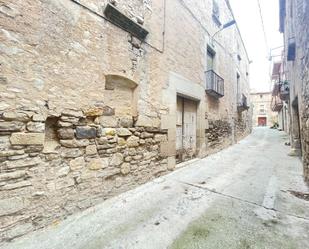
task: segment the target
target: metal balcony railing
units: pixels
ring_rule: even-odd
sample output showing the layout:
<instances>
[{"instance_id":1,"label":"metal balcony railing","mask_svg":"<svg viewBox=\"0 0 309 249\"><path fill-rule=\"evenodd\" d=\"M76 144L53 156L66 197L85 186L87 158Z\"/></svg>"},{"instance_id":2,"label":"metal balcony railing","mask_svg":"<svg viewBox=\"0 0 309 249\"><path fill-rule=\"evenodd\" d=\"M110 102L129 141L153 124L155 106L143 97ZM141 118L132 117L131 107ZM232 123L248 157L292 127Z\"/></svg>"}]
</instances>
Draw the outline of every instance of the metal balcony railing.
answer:
<instances>
[{"instance_id":1,"label":"metal balcony railing","mask_svg":"<svg viewBox=\"0 0 309 249\"><path fill-rule=\"evenodd\" d=\"M237 107L238 111L242 112L242 111L250 109L249 108L247 98L244 94L241 94L239 98L238 96L238 100Z\"/></svg>"},{"instance_id":2,"label":"metal balcony railing","mask_svg":"<svg viewBox=\"0 0 309 249\"><path fill-rule=\"evenodd\" d=\"M288 81L282 81L284 82L280 82L279 85L279 95L281 100L285 101L289 99L290 92L289 89L289 85Z\"/></svg>"},{"instance_id":3,"label":"metal balcony railing","mask_svg":"<svg viewBox=\"0 0 309 249\"><path fill-rule=\"evenodd\" d=\"M274 84L273 90L272 92L272 96L278 96L282 101L286 101L289 100L289 93L290 95L289 84L287 80L285 81L280 81Z\"/></svg>"},{"instance_id":4,"label":"metal balcony railing","mask_svg":"<svg viewBox=\"0 0 309 249\"><path fill-rule=\"evenodd\" d=\"M217 74L212 70L209 70L205 72L206 80L206 93L216 98L220 98L224 96L224 79Z\"/></svg>"},{"instance_id":5,"label":"metal balcony railing","mask_svg":"<svg viewBox=\"0 0 309 249\"><path fill-rule=\"evenodd\" d=\"M283 101L277 96L272 96L271 103L271 108L273 112L278 112L282 109L283 105Z\"/></svg>"}]
</instances>

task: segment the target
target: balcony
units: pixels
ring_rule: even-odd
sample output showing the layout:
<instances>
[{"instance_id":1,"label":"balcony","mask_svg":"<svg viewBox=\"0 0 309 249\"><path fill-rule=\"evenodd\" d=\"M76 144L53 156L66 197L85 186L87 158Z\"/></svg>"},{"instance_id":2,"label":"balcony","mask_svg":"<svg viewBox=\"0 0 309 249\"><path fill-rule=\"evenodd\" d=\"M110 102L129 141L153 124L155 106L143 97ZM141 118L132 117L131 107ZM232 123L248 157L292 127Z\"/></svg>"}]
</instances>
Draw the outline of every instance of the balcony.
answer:
<instances>
[{"instance_id":1,"label":"balcony","mask_svg":"<svg viewBox=\"0 0 309 249\"><path fill-rule=\"evenodd\" d=\"M206 78L206 93L210 95L215 98L220 98L224 96L224 79L222 78L212 70L209 70L205 72Z\"/></svg>"},{"instance_id":2,"label":"balcony","mask_svg":"<svg viewBox=\"0 0 309 249\"><path fill-rule=\"evenodd\" d=\"M244 94L240 94L242 95L238 98L237 109L240 113L241 112L249 109L247 98Z\"/></svg>"},{"instance_id":3,"label":"balcony","mask_svg":"<svg viewBox=\"0 0 309 249\"><path fill-rule=\"evenodd\" d=\"M289 100L289 85L288 81L282 81L284 82L280 82L279 85L279 96L282 101L285 101Z\"/></svg>"},{"instance_id":4,"label":"balcony","mask_svg":"<svg viewBox=\"0 0 309 249\"><path fill-rule=\"evenodd\" d=\"M272 96L271 103L271 108L273 112L280 112L281 108L282 110L283 104L283 103L281 99L277 96Z\"/></svg>"}]
</instances>

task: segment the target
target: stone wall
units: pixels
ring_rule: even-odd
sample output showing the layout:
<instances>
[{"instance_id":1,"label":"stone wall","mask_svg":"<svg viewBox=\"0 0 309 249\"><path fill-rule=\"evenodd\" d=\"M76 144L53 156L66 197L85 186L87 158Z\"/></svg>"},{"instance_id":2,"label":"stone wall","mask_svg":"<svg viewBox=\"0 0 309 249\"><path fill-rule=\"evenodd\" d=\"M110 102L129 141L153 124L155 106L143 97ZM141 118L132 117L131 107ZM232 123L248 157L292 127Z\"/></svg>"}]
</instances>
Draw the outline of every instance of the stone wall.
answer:
<instances>
[{"instance_id":1,"label":"stone wall","mask_svg":"<svg viewBox=\"0 0 309 249\"><path fill-rule=\"evenodd\" d=\"M150 180L167 172L168 170L166 157L160 155L160 144L167 140L166 132L156 128L144 127L136 127L132 118L122 118L118 119L111 115L108 107L94 107L94 108L82 111L77 109L66 109L57 115L46 117L38 111L25 108L1 112L0 120L1 144L0 158L1 162L0 171L0 195L1 199L0 212L1 221L0 226L1 240L9 240L30 231L47 225L68 215L91 206L98 202ZM111 117L115 118L117 124L111 128L105 125Z\"/></svg>"},{"instance_id":2,"label":"stone wall","mask_svg":"<svg viewBox=\"0 0 309 249\"><path fill-rule=\"evenodd\" d=\"M205 135L207 142L207 154L211 154L220 150L242 139L248 135L251 131L251 125L249 121L251 117L248 112L243 113L238 113L237 117L234 119L234 123L235 127L233 128L231 124L228 120L210 120L209 123L208 129L205 130Z\"/></svg>"},{"instance_id":3,"label":"stone wall","mask_svg":"<svg viewBox=\"0 0 309 249\"><path fill-rule=\"evenodd\" d=\"M215 102L205 92L205 78L207 47L211 42L211 36L220 28L213 21L211 7L214 1L178 0L174 1L162 0L155 1L63 0L26 0L6 1L0 0L0 164L0 240L8 240L62 219L68 215L93 205L112 196L128 190L155 177L168 172L175 167L176 127L176 99L178 94L196 100L198 104L197 117L197 145L199 158L207 155L209 147L205 138L205 128L214 143L219 149L234 142L236 137L223 135L230 132L236 135L234 120L237 115L236 100L236 72L241 76L240 89L243 94L249 92L248 64L249 60L238 30L234 26L218 34L214 42L216 71L225 81L225 96ZM103 13L108 2L114 3L120 12L150 32L144 41L140 41L126 31L106 20ZM222 24L234 18L225 0L218 0ZM224 121L224 129L211 128L207 131L208 123ZM242 57L241 62L237 58L237 53Z\"/></svg>"},{"instance_id":4,"label":"stone wall","mask_svg":"<svg viewBox=\"0 0 309 249\"><path fill-rule=\"evenodd\" d=\"M296 53L295 60L289 61L285 61L286 64L287 78L290 84L290 102L289 100L290 108L290 127L291 145L293 150L299 150L301 145L301 151L304 169L304 176L306 181L309 181L309 132L309 75L308 71L309 67L309 49L308 45L309 41L309 18L308 14L309 10L309 1L301 0L294 1L288 0L285 2L286 6L286 10L284 18L284 37L286 46L285 51L286 51L285 60L287 55L288 47L287 47L290 42L296 42ZM298 112L294 110L296 104L298 107Z\"/></svg>"},{"instance_id":5,"label":"stone wall","mask_svg":"<svg viewBox=\"0 0 309 249\"><path fill-rule=\"evenodd\" d=\"M210 122L209 120L209 125L208 129L205 130L208 147L208 150L209 154L210 154L223 148L231 144L232 142L232 129L231 125L228 121L220 120L211 120Z\"/></svg>"},{"instance_id":6,"label":"stone wall","mask_svg":"<svg viewBox=\"0 0 309 249\"><path fill-rule=\"evenodd\" d=\"M252 131L252 127L251 118L252 116L250 112L252 110L247 110L249 111L239 113L235 120L235 135L236 141L238 141L242 139L248 135Z\"/></svg>"},{"instance_id":7,"label":"stone wall","mask_svg":"<svg viewBox=\"0 0 309 249\"><path fill-rule=\"evenodd\" d=\"M299 47L298 53L299 53L300 64L299 68L300 74L300 97L301 104L300 105L300 117L301 137L302 153L304 169L304 176L306 181L309 182L309 71L309 49L308 45L309 41L309 15L308 17L309 9L309 3L306 1L297 1L296 10L296 18L297 16L296 28L298 32L297 34L303 34L298 36L297 35L298 40L297 43Z\"/></svg>"}]
</instances>

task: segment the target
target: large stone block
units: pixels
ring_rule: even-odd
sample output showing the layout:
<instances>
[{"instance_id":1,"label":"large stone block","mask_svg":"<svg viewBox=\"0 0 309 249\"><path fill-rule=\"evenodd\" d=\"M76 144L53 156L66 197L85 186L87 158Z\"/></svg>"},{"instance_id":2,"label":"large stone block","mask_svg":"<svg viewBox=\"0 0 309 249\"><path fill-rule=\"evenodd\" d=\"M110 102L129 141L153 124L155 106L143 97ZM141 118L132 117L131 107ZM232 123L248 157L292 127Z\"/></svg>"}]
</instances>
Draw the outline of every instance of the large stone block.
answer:
<instances>
[{"instance_id":1,"label":"large stone block","mask_svg":"<svg viewBox=\"0 0 309 249\"><path fill-rule=\"evenodd\" d=\"M38 122L43 122L47 119L46 118L44 115L40 114L35 114L32 116L32 120Z\"/></svg>"},{"instance_id":2,"label":"large stone block","mask_svg":"<svg viewBox=\"0 0 309 249\"><path fill-rule=\"evenodd\" d=\"M113 155L110 160L110 165L113 166L119 166L121 163L122 165L122 163L124 159L122 154L121 153L117 153Z\"/></svg>"},{"instance_id":3,"label":"large stone block","mask_svg":"<svg viewBox=\"0 0 309 249\"><path fill-rule=\"evenodd\" d=\"M99 107L90 107L83 110L85 116L90 117L100 116L103 115L103 108Z\"/></svg>"},{"instance_id":4,"label":"large stone block","mask_svg":"<svg viewBox=\"0 0 309 249\"><path fill-rule=\"evenodd\" d=\"M96 117L95 123L102 125L104 127L117 127L118 125L118 119L114 116L102 116L97 118Z\"/></svg>"},{"instance_id":5,"label":"large stone block","mask_svg":"<svg viewBox=\"0 0 309 249\"><path fill-rule=\"evenodd\" d=\"M116 134L116 129L112 128L105 128L104 127L103 132L106 136L115 136Z\"/></svg>"},{"instance_id":6,"label":"large stone block","mask_svg":"<svg viewBox=\"0 0 309 249\"><path fill-rule=\"evenodd\" d=\"M80 110L71 109L67 109L63 111L62 110L62 115L67 116L76 117L78 118L83 117L83 112Z\"/></svg>"},{"instance_id":7,"label":"large stone block","mask_svg":"<svg viewBox=\"0 0 309 249\"><path fill-rule=\"evenodd\" d=\"M12 169L28 167L32 167L40 163L42 161L37 157L35 158L29 158L18 160L11 161L7 161L5 164L7 168L8 169Z\"/></svg>"},{"instance_id":8,"label":"large stone block","mask_svg":"<svg viewBox=\"0 0 309 249\"><path fill-rule=\"evenodd\" d=\"M59 120L57 123L58 126L61 127L68 128L69 127L73 127L73 123L69 122L63 122Z\"/></svg>"},{"instance_id":9,"label":"large stone block","mask_svg":"<svg viewBox=\"0 0 309 249\"><path fill-rule=\"evenodd\" d=\"M74 137L74 129L70 128L62 128L58 130L58 135L60 138L61 139L73 139Z\"/></svg>"},{"instance_id":10,"label":"large stone block","mask_svg":"<svg viewBox=\"0 0 309 249\"><path fill-rule=\"evenodd\" d=\"M70 171L70 167L65 164L63 165L62 166L57 172L56 175L59 177L64 177L68 175Z\"/></svg>"},{"instance_id":11,"label":"large stone block","mask_svg":"<svg viewBox=\"0 0 309 249\"><path fill-rule=\"evenodd\" d=\"M87 169L94 170L98 170L103 169L108 167L108 158L97 158L90 160L90 161L87 166L89 168Z\"/></svg>"},{"instance_id":12,"label":"large stone block","mask_svg":"<svg viewBox=\"0 0 309 249\"><path fill-rule=\"evenodd\" d=\"M26 128L27 126L27 130L31 132L44 132L45 130L45 124L41 122L28 122Z\"/></svg>"},{"instance_id":13,"label":"large stone block","mask_svg":"<svg viewBox=\"0 0 309 249\"><path fill-rule=\"evenodd\" d=\"M9 132L16 131L20 131L24 128L24 124L23 122L15 121L2 121L4 122L0 122L0 131L11 131Z\"/></svg>"},{"instance_id":14,"label":"large stone block","mask_svg":"<svg viewBox=\"0 0 309 249\"><path fill-rule=\"evenodd\" d=\"M160 127L160 120L157 118L151 118L146 116L140 115L137 120L136 125L135 123L136 127Z\"/></svg>"},{"instance_id":15,"label":"large stone block","mask_svg":"<svg viewBox=\"0 0 309 249\"><path fill-rule=\"evenodd\" d=\"M2 151L1 149L0 153L0 157L6 157L11 156L22 155L26 152L23 150L4 150Z\"/></svg>"},{"instance_id":16,"label":"large stone block","mask_svg":"<svg viewBox=\"0 0 309 249\"><path fill-rule=\"evenodd\" d=\"M112 108L108 106L104 106L103 109L103 115L106 116L111 116L115 115L115 108Z\"/></svg>"},{"instance_id":17,"label":"large stone block","mask_svg":"<svg viewBox=\"0 0 309 249\"><path fill-rule=\"evenodd\" d=\"M127 143L128 147L135 147L139 146L139 138L135 136L132 136L127 139Z\"/></svg>"},{"instance_id":18,"label":"large stone block","mask_svg":"<svg viewBox=\"0 0 309 249\"><path fill-rule=\"evenodd\" d=\"M151 133L146 132L142 132L141 134L141 138L152 138L153 136L153 134Z\"/></svg>"},{"instance_id":19,"label":"large stone block","mask_svg":"<svg viewBox=\"0 0 309 249\"><path fill-rule=\"evenodd\" d=\"M117 141L118 145L121 146L125 146L127 143L125 139L120 137L119 137Z\"/></svg>"},{"instance_id":20,"label":"large stone block","mask_svg":"<svg viewBox=\"0 0 309 249\"><path fill-rule=\"evenodd\" d=\"M65 147L72 148L85 147L89 145L89 140L85 139L75 140L77 139L73 139L71 140L60 140L60 144Z\"/></svg>"},{"instance_id":21,"label":"large stone block","mask_svg":"<svg viewBox=\"0 0 309 249\"><path fill-rule=\"evenodd\" d=\"M42 145L44 144L45 134L43 133L13 133L10 138L10 141L12 145Z\"/></svg>"},{"instance_id":22,"label":"large stone block","mask_svg":"<svg viewBox=\"0 0 309 249\"><path fill-rule=\"evenodd\" d=\"M118 128L116 131L118 136L120 137L124 137L132 135L132 134L128 129L124 128Z\"/></svg>"},{"instance_id":23,"label":"large stone block","mask_svg":"<svg viewBox=\"0 0 309 249\"><path fill-rule=\"evenodd\" d=\"M97 148L95 144L91 145L88 145L86 148L86 155L93 155L97 154Z\"/></svg>"},{"instance_id":24,"label":"large stone block","mask_svg":"<svg viewBox=\"0 0 309 249\"><path fill-rule=\"evenodd\" d=\"M124 117L120 117L119 120L119 125L122 127L128 128L133 126L133 118L130 116L122 116Z\"/></svg>"},{"instance_id":25,"label":"large stone block","mask_svg":"<svg viewBox=\"0 0 309 249\"><path fill-rule=\"evenodd\" d=\"M108 144L108 138L106 137L99 137L101 138L97 138L96 140L99 145L104 145Z\"/></svg>"},{"instance_id":26,"label":"large stone block","mask_svg":"<svg viewBox=\"0 0 309 249\"><path fill-rule=\"evenodd\" d=\"M76 137L80 139L89 138L87 139L91 138L95 138L97 136L97 132L95 127L83 126L81 126L76 128Z\"/></svg>"},{"instance_id":27,"label":"large stone block","mask_svg":"<svg viewBox=\"0 0 309 249\"><path fill-rule=\"evenodd\" d=\"M61 154L62 157L67 158L75 158L81 156L83 154L81 150L78 148L63 148Z\"/></svg>"},{"instance_id":28,"label":"large stone block","mask_svg":"<svg viewBox=\"0 0 309 249\"><path fill-rule=\"evenodd\" d=\"M167 136L163 134L157 134L154 136L154 140L157 142L166 142L167 140Z\"/></svg>"},{"instance_id":29,"label":"large stone block","mask_svg":"<svg viewBox=\"0 0 309 249\"><path fill-rule=\"evenodd\" d=\"M5 120L12 120L26 122L24 121L29 121L30 119L29 115L27 113L19 112L8 111L3 113L2 118Z\"/></svg>"},{"instance_id":30,"label":"large stone block","mask_svg":"<svg viewBox=\"0 0 309 249\"><path fill-rule=\"evenodd\" d=\"M0 174L0 181L6 181L14 179L22 178L26 176L26 171L22 170L23 171L17 171L6 173Z\"/></svg>"},{"instance_id":31,"label":"large stone block","mask_svg":"<svg viewBox=\"0 0 309 249\"><path fill-rule=\"evenodd\" d=\"M76 158L72 160L69 162L70 168L72 171L81 169L85 167L85 162L84 157L80 157Z\"/></svg>"},{"instance_id":32,"label":"large stone block","mask_svg":"<svg viewBox=\"0 0 309 249\"><path fill-rule=\"evenodd\" d=\"M126 175L130 173L131 168L130 163L123 163L121 166L120 170L123 175Z\"/></svg>"}]
</instances>

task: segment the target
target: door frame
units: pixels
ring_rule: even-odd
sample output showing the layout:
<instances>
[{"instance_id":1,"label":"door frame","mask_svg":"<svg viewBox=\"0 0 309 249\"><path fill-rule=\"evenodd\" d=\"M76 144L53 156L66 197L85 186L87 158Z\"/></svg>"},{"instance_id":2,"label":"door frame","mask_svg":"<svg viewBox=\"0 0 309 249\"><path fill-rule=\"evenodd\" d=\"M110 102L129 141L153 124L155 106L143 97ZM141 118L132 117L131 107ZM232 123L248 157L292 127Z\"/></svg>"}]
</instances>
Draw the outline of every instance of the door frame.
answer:
<instances>
[{"instance_id":1,"label":"door frame","mask_svg":"<svg viewBox=\"0 0 309 249\"><path fill-rule=\"evenodd\" d=\"M177 96L181 96L185 98L193 100L197 102L197 113L196 140L196 151L197 157L201 158L206 156L206 142L205 130L208 126L208 121L206 118L206 99L205 88L204 84L191 81L178 74L174 72L169 73L168 83L163 90L162 95L162 102L169 111L165 114L161 114L161 129L166 129L168 132L168 140L160 146L161 152L162 155L167 156L168 160L168 167L171 168L176 166L176 125L177 119L176 115L177 109Z\"/></svg>"},{"instance_id":2,"label":"door frame","mask_svg":"<svg viewBox=\"0 0 309 249\"><path fill-rule=\"evenodd\" d=\"M194 99L186 97L180 94L177 94L177 108L178 108L178 100L182 99L181 100L181 112L182 110L181 119L181 147L178 151L176 147L176 162L179 163L186 161L184 150L185 150L184 146L185 120L185 100L190 101L193 103L194 103L196 109L195 114L196 115L195 122L195 144L194 149L195 149L193 157L188 160L195 158L196 158L197 152L197 112L199 101L197 101ZM177 129L178 124L176 121L176 131ZM176 144L177 142L177 136L176 138ZM177 113L178 113L178 109L177 109ZM178 121L178 116L177 119Z\"/></svg>"}]
</instances>

